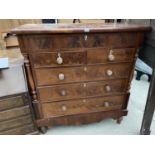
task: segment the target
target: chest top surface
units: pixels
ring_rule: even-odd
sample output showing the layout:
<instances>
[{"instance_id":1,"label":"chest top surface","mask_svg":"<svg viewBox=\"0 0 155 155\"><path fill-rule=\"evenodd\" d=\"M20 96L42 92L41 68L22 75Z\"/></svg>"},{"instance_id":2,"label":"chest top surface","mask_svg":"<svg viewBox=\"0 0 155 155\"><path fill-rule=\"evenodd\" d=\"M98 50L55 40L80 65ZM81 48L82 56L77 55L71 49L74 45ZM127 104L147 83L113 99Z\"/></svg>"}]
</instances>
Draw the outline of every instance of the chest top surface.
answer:
<instances>
[{"instance_id":1,"label":"chest top surface","mask_svg":"<svg viewBox=\"0 0 155 155\"><path fill-rule=\"evenodd\" d=\"M56 33L77 33L102 32L126 32L143 31L150 31L151 29L151 27L147 25L143 25L127 24L105 23L103 24L100 23L96 24L95 23L91 24L85 24L77 23L75 24L26 24L16 28L11 31L11 33L20 34L36 34L45 33L49 34Z\"/></svg>"}]
</instances>

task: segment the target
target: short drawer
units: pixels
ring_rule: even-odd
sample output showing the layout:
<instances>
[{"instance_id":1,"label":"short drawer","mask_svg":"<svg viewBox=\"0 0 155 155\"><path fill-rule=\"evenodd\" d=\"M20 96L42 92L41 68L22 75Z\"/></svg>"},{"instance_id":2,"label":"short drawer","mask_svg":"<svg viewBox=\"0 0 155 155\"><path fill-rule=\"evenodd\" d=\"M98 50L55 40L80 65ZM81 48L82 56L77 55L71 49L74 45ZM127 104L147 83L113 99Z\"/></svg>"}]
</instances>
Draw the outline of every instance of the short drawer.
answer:
<instances>
[{"instance_id":1,"label":"short drawer","mask_svg":"<svg viewBox=\"0 0 155 155\"><path fill-rule=\"evenodd\" d=\"M42 34L38 35L25 35L24 38L24 46L26 49L27 50L31 52L38 52L38 50L42 52L53 52L53 49L57 49L74 48L80 48L84 47L84 35L82 34L51 34L47 35Z\"/></svg>"},{"instance_id":2,"label":"short drawer","mask_svg":"<svg viewBox=\"0 0 155 155\"><path fill-rule=\"evenodd\" d=\"M49 53L32 53L31 56L32 62L35 68L40 67L54 67L69 66L73 65L77 66L82 65L86 63L86 52L84 50L78 51L72 51L74 50L70 51L69 50L67 51L60 51Z\"/></svg>"},{"instance_id":3,"label":"short drawer","mask_svg":"<svg viewBox=\"0 0 155 155\"><path fill-rule=\"evenodd\" d=\"M9 96L0 98L0 111L7 110L9 109L18 107L23 106L28 104L28 102L30 102L28 98L28 95L25 93L22 94Z\"/></svg>"},{"instance_id":4,"label":"short drawer","mask_svg":"<svg viewBox=\"0 0 155 155\"><path fill-rule=\"evenodd\" d=\"M121 33L93 33L87 34L87 40L85 42L85 47L91 48L94 47L92 48L101 47L115 48L126 47L134 47L136 46L137 38L137 33L133 32L134 33L129 33L123 32Z\"/></svg>"},{"instance_id":5,"label":"short drawer","mask_svg":"<svg viewBox=\"0 0 155 155\"><path fill-rule=\"evenodd\" d=\"M125 78L129 77L132 67L133 66L132 63L120 63L118 64L114 64L98 65L86 66L80 67L56 68L52 68L44 69L46 68L35 69L35 73L37 85L40 86L56 84L70 83L75 82L91 81L98 80L105 80L119 78Z\"/></svg>"},{"instance_id":6,"label":"short drawer","mask_svg":"<svg viewBox=\"0 0 155 155\"><path fill-rule=\"evenodd\" d=\"M126 48L116 49L100 48L89 48L91 49L87 49L87 63L90 64L102 64L114 62L131 62L133 61L135 57L136 51L134 48Z\"/></svg>"},{"instance_id":7,"label":"short drawer","mask_svg":"<svg viewBox=\"0 0 155 155\"><path fill-rule=\"evenodd\" d=\"M88 97L99 96L114 95L112 94L122 93L126 91L127 87L126 85L127 83L126 79L122 79L120 80L113 80L107 81L93 82L83 83L73 84L69 84L53 86L48 87L38 88L38 91L41 103L42 102L51 102L64 100L75 99L83 98Z\"/></svg>"},{"instance_id":8,"label":"short drawer","mask_svg":"<svg viewBox=\"0 0 155 155\"><path fill-rule=\"evenodd\" d=\"M127 100L127 95L122 95L122 96L104 97L94 98L88 99L76 100L70 101L56 102L45 104L42 105L43 110L43 114L45 118L47 118L59 116L71 115L85 113L97 112L104 111L117 110L122 109L123 104L125 104Z\"/></svg>"}]
</instances>

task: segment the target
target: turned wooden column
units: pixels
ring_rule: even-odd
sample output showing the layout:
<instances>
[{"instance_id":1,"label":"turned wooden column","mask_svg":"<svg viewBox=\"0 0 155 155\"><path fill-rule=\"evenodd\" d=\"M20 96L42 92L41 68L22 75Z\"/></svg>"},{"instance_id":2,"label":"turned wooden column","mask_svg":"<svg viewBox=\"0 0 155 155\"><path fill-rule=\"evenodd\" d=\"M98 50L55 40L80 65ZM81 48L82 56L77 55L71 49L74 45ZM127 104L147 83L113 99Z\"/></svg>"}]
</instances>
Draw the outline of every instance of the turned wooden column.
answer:
<instances>
[{"instance_id":1,"label":"turned wooden column","mask_svg":"<svg viewBox=\"0 0 155 155\"><path fill-rule=\"evenodd\" d=\"M32 72L30 66L30 62L28 58L29 57L25 57L24 62L24 64L27 76L28 84L31 96L32 102L34 107L35 113L36 118L40 118L41 113L42 115L40 108L39 104L38 106L39 103L37 97L36 89L35 88L35 84L32 76Z\"/></svg>"}]
</instances>

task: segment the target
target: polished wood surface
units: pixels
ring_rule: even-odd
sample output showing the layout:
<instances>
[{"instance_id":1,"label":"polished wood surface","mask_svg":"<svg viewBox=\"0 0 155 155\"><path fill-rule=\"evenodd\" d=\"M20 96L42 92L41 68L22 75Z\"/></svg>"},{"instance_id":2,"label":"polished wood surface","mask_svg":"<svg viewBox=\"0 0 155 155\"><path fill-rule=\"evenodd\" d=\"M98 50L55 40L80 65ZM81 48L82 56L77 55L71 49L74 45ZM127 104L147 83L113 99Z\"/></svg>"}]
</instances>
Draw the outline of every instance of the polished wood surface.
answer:
<instances>
[{"instance_id":1,"label":"polished wood surface","mask_svg":"<svg viewBox=\"0 0 155 155\"><path fill-rule=\"evenodd\" d=\"M126 92L126 85L127 81L125 80L115 80L113 81L107 81L93 82L83 83L73 84L69 84L54 86L49 87L51 86L40 88L38 90L38 94L41 102L59 101L64 100L75 99L91 97L103 96Z\"/></svg>"},{"instance_id":2,"label":"polished wood surface","mask_svg":"<svg viewBox=\"0 0 155 155\"><path fill-rule=\"evenodd\" d=\"M50 103L47 104L47 103L42 106L43 108L44 117L47 118L59 116L63 116L68 115L78 114L94 112L105 111L116 110L121 109L126 99L126 96L124 95L125 96L121 95L123 96L105 97L101 97L89 99L77 100L70 101L66 101Z\"/></svg>"},{"instance_id":3,"label":"polished wood surface","mask_svg":"<svg viewBox=\"0 0 155 155\"><path fill-rule=\"evenodd\" d=\"M38 86L56 84L68 83L79 82L87 81L100 80L105 80L121 78L126 78L130 75L131 69L133 65L130 63L119 63L121 64L98 65L78 67L74 67L64 68L63 67L59 68L46 68L48 69L43 68L35 69L36 81L36 83ZM64 80L60 80L59 77L60 72L62 74L64 74ZM112 71L112 75L108 76L108 71ZM47 76L44 76L45 75Z\"/></svg>"},{"instance_id":4,"label":"polished wood surface","mask_svg":"<svg viewBox=\"0 0 155 155\"><path fill-rule=\"evenodd\" d=\"M59 51L55 51L57 52L49 53L41 53L37 54L33 53L31 56L35 68L42 67L60 67L59 63L58 65L56 61L56 60L58 56ZM68 66L72 65L77 66L82 65L86 63L86 52L83 51L85 50L80 50L82 51L72 51L74 52L70 51L71 52L67 51L63 52L62 51L60 52L61 56L63 59L63 64L60 66Z\"/></svg>"},{"instance_id":5,"label":"polished wood surface","mask_svg":"<svg viewBox=\"0 0 155 155\"><path fill-rule=\"evenodd\" d=\"M36 111L36 122L39 127L50 127L54 125L59 125L82 124L98 121L107 118L115 118L119 124L123 116L127 115L127 106L128 102L130 85L134 70L135 61L141 44L143 43L144 31L149 31L150 27L142 25L114 24L66 24L55 25L26 25L13 30L12 33L17 33L21 50L27 60L26 64L29 87L32 95L33 104Z\"/></svg>"},{"instance_id":6,"label":"polished wood surface","mask_svg":"<svg viewBox=\"0 0 155 155\"><path fill-rule=\"evenodd\" d=\"M109 48L134 47L136 44L136 39L137 33L133 32L129 33L126 32L122 33L102 33L96 34L98 33L92 34L94 33L78 34L57 34L49 35L51 34L41 35L43 34L36 35L38 34L30 35L25 35L24 38L24 50L27 51L33 51L34 53L39 52L51 52L57 50L57 52L61 52L62 48L64 50L68 50L72 49L72 50L76 49L87 48L96 48L100 47ZM23 40L23 36L21 36L22 38Z\"/></svg>"},{"instance_id":7,"label":"polished wood surface","mask_svg":"<svg viewBox=\"0 0 155 155\"><path fill-rule=\"evenodd\" d=\"M56 60L58 56L58 53L60 53L62 58L63 58L63 64L60 66L70 66L70 65L74 66L78 66L86 64L102 64L117 62L124 62L133 61L133 59L135 56L136 50L133 48L112 49L104 48L87 48L89 49L81 50L65 50L67 51L60 50L49 52L41 52L33 53L31 54L31 58L34 64L35 69L36 68L45 67L60 67L59 63L58 65L56 61ZM110 59L111 54L114 58L112 59Z\"/></svg>"},{"instance_id":8,"label":"polished wood surface","mask_svg":"<svg viewBox=\"0 0 155 155\"><path fill-rule=\"evenodd\" d=\"M12 30L12 33L21 34L30 34L41 33L45 34L46 33L76 33L93 32L130 32L135 31L133 32L142 31L146 31L151 30L151 27L146 25L125 24L118 24L114 23L106 24L99 23L95 24L96 23L91 24L92 23L88 24L27 24L19 27Z\"/></svg>"}]
</instances>

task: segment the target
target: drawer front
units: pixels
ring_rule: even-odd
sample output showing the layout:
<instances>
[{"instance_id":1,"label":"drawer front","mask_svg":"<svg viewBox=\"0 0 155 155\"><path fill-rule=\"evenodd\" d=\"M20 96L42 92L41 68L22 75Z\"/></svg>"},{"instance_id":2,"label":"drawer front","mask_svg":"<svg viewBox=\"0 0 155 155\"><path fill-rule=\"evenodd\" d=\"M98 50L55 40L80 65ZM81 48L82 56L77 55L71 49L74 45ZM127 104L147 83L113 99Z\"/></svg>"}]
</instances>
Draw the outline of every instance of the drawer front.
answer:
<instances>
[{"instance_id":1,"label":"drawer front","mask_svg":"<svg viewBox=\"0 0 155 155\"><path fill-rule=\"evenodd\" d=\"M117 47L127 47L131 46L134 47L136 43L137 39L137 33L129 33L123 32L121 33L98 33L78 34L69 34L63 35L65 34L61 34L37 35L30 35L24 36L24 46L26 49L27 50L31 51L36 52L36 50L40 50L44 52L44 51L48 51L52 49L58 49L77 48L81 48L86 47L90 48L95 47L108 47L112 48Z\"/></svg>"},{"instance_id":2,"label":"drawer front","mask_svg":"<svg viewBox=\"0 0 155 155\"><path fill-rule=\"evenodd\" d=\"M20 108L15 108L13 109L0 112L0 121L7 121L5 120L11 119L22 116L30 114L30 110L29 106L25 106Z\"/></svg>"},{"instance_id":3,"label":"drawer front","mask_svg":"<svg viewBox=\"0 0 155 155\"><path fill-rule=\"evenodd\" d=\"M9 97L5 97L1 99L0 100L0 111L7 110L8 109L15 108L21 106L27 105L29 101L28 99L28 95L24 93L25 94L22 94L18 96L19 95Z\"/></svg>"},{"instance_id":4,"label":"drawer front","mask_svg":"<svg viewBox=\"0 0 155 155\"><path fill-rule=\"evenodd\" d=\"M118 47L116 48L121 47L134 47L136 44L137 37L137 33L127 33L123 32L125 33L110 33L98 34L94 34L92 33L87 35L87 39L85 45L85 46L89 48L96 47L94 48L99 47L104 47L113 48Z\"/></svg>"},{"instance_id":5,"label":"drawer front","mask_svg":"<svg viewBox=\"0 0 155 155\"><path fill-rule=\"evenodd\" d=\"M92 49L94 48L90 49L87 49L87 63L90 64L101 64L113 62L121 62L126 61L130 62L134 60L136 52L137 51L133 48L116 49L112 49L100 48Z\"/></svg>"},{"instance_id":6,"label":"drawer front","mask_svg":"<svg viewBox=\"0 0 155 155\"><path fill-rule=\"evenodd\" d=\"M53 49L76 48L80 48L84 47L84 35L82 34L68 34L66 35L62 34L51 34L47 35L30 35L24 36L24 47L28 49L27 50L35 52L38 52L35 50L39 50L43 52L46 51L51 52L53 51L49 51Z\"/></svg>"},{"instance_id":7,"label":"drawer front","mask_svg":"<svg viewBox=\"0 0 155 155\"><path fill-rule=\"evenodd\" d=\"M126 79L121 79L123 80L116 80L97 82L92 82L76 84L72 84L60 85L56 86L39 88L38 90L41 102L51 102L65 100L82 98L89 97L97 96L101 96L112 95L118 93L122 93L126 91Z\"/></svg>"},{"instance_id":8,"label":"drawer front","mask_svg":"<svg viewBox=\"0 0 155 155\"><path fill-rule=\"evenodd\" d=\"M37 53L37 54L35 53L31 54L32 62L34 65L34 67L58 67L63 66L78 65L76 66L85 64L86 58L86 52L82 51L76 52L69 52L65 51L67 52L61 52L45 53Z\"/></svg>"},{"instance_id":9,"label":"drawer front","mask_svg":"<svg viewBox=\"0 0 155 155\"><path fill-rule=\"evenodd\" d=\"M132 67L132 64L130 63L122 63L118 64L113 64L99 65L93 66L95 65L85 67L81 67L57 68L52 68L45 69L41 68L39 69L35 69L35 73L38 87L39 86L56 84L59 84L75 82L89 81L100 80L105 80L119 78L125 78L129 77L130 72Z\"/></svg>"},{"instance_id":10,"label":"drawer front","mask_svg":"<svg viewBox=\"0 0 155 155\"><path fill-rule=\"evenodd\" d=\"M47 102L54 101L65 100L77 98L85 97L84 85L83 83L81 84L73 84L63 85L47 87L39 88L38 91L41 103L42 102Z\"/></svg>"},{"instance_id":11,"label":"drawer front","mask_svg":"<svg viewBox=\"0 0 155 155\"><path fill-rule=\"evenodd\" d=\"M58 116L72 115L75 114L87 113L103 111L117 110L122 108L122 105L126 102L127 98L127 97L125 94L124 96L120 96L106 97L95 98L79 100L70 101L56 102L45 104L42 105L44 117L47 118Z\"/></svg>"},{"instance_id":12,"label":"drawer front","mask_svg":"<svg viewBox=\"0 0 155 155\"><path fill-rule=\"evenodd\" d=\"M125 92L127 87L127 80L125 79L121 79L123 80L114 80L106 81L94 82L90 82L85 84L86 90L86 97L100 96L113 95L113 94Z\"/></svg>"},{"instance_id":13,"label":"drawer front","mask_svg":"<svg viewBox=\"0 0 155 155\"><path fill-rule=\"evenodd\" d=\"M32 53L31 56L32 62L35 68L42 67L52 67L71 66L77 66L86 64L103 64L113 62L124 62L126 61L131 62L135 58L136 50L133 48L116 49L98 48L92 48L88 49L79 51L64 51L49 53Z\"/></svg>"}]
</instances>

